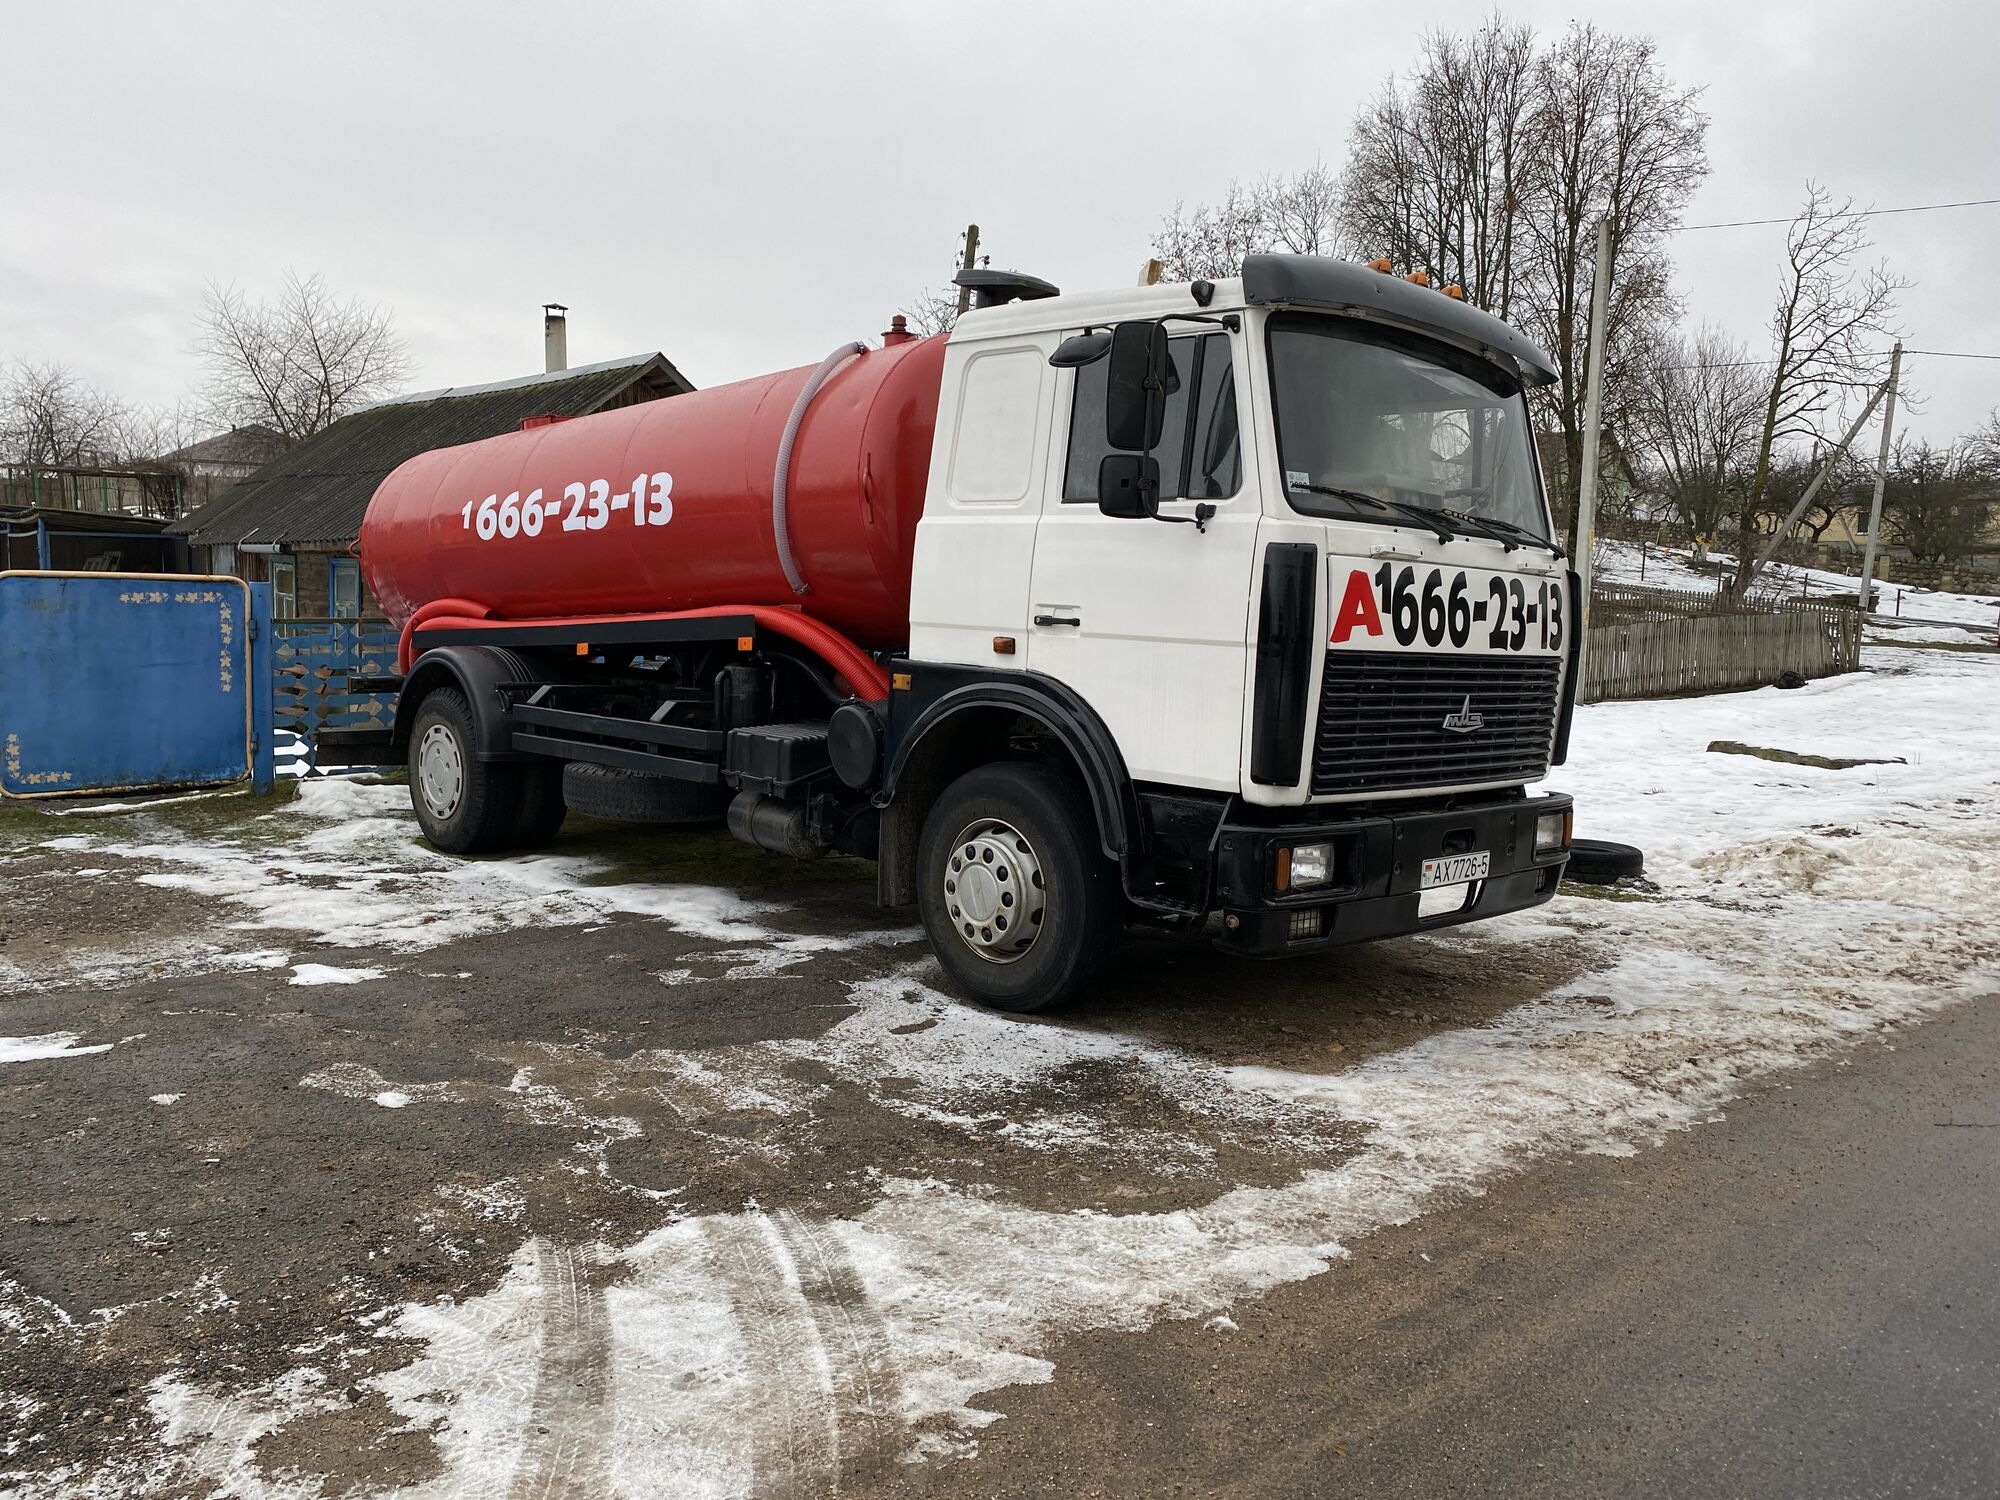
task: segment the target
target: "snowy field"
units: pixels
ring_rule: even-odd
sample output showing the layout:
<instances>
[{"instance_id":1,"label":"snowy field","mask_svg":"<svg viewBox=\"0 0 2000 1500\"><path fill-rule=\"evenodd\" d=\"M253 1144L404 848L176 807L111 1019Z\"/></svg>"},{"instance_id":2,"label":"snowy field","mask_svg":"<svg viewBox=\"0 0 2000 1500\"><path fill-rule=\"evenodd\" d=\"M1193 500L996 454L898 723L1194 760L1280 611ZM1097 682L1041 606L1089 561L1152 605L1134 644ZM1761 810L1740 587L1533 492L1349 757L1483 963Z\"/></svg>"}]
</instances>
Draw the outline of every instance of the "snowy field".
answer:
<instances>
[{"instance_id":1,"label":"snowy field","mask_svg":"<svg viewBox=\"0 0 2000 1500\"><path fill-rule=\"evenodd\" d=\"M1972 627L1964 639L1982 639L1991 644L2000 632L2000 594L1964 594L1878 580L1878 619L1886 623L1907 618L1911 629L1938 625ZM1622 541L1600 543L1601 564L1596 575L1607 582L1663 589L1691 589L1713 593L1717 575L1692 568L1686 552L1647 546ZM1859 587L1858 572L1851 574L1774 562L1766 571L1761 585L1783 594L1809 593L1814 596L1857 595ZM1732 562L1727 553L1711 553L1711 561ZM1898 634L1897 639L1913 640L1921 637Z\"/></svg>"},{"instance_id":2,"label":"snowy field","mask_svg":"<svg viewBox=\"0 0 2000 1500\"><path fill-rule=\"evenodd\" d=\"M1008 1019L957 1004L909 928L830 924L786 897L629 879L583 853L465 865L418 846L401 788L314 780L288 807L208 837L120 817L65 817L24 847L71 861L67 878L183 897L216 917L172 943L0 960L0 1031L16 1007L73 991L72 1020L0 1040L0 1074L62 1085L150 1044L96 1023L89 996L204 973L362 1016L369 996L449 993L457 955L499 935L614 933L647 949L652 988L631 998L632 1035L583 1033L543 1049L493 1051L497 1074L342 1058L297 1076L301 1096L354 1122L446 1120L470 1110L568 1133L559 1169L621 1195L624 1231L576 1239L537 1215L525 1176L472 1181L439 1168L437 1198L474 1201L506 1257L497 1275L456 1290L332 1314L273 1369L197 1376L189 1348L148 1356L143 1413L101 1457L43 1464L52 1416L33 1390L0 1394L0 1475L23 1500L168 1492L307 1500L342 1487L270 1457L282 1437L365 1410L428 1454L391 1492L409 1497L832 1495L859 1454L945 1467L978 1448L990 1392L1056 1377L1065 1336L1194 1318L1225 1340L1235 1311L1280 1284L1329 1273L1372 1231L1449 1207L1536 1163L1575 1153L1631 1155L1712 1119L1761 1081L2000 989L2000 654L1872 648L1867 672L1779 691L1581 709L1574 761L1549 780L1578 799L1578 833L1642 844L1648 878L1617 898L1575 891L1536 911L1314 965L1233 970L1244 990L1178 1006L1171 1025L1128 1002L1045 1021ZM781 1179L856 1100L893 1123L838 1205L765 1196L695 1207L695 1181L620 1181L619 1155L665 1117L764 1121L752 1141ZM1313 988L1287 1034L1358 1003L1349 976L1394 972L1411 1023L1399 1045L1258 1051L1218 1040L1260 986ZM659 1037L678 1017L823 974L837 993L814 1030L720 1043ZM60 1307L0 1275L0 1366L38 1340L113 1341L144 1309ZM1129 1206L1063 1184L1108 1155L1206 1186L1172 1207ZM1459 1021L1446 1002L1562 954L1564 977ZM964 1163L992 1137L1047 1166L1032 1190ZM1709 748L1719 741L1855 764L1837 769ZM1076 1077L1115 1068L1119 1096L1078 1092ZM149 1107L184 1112L194 1101L164 1092Z\"/></svg>"}]
</instances>

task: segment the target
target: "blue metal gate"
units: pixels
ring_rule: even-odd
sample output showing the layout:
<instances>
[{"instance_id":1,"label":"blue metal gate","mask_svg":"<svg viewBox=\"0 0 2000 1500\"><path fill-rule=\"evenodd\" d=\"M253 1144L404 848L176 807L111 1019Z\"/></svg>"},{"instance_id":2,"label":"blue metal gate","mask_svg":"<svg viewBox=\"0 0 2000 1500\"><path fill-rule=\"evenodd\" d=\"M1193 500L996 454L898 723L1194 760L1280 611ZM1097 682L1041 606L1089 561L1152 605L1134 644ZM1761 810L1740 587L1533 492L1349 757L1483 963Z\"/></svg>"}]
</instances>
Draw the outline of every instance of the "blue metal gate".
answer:
<instances>
[{"instance_id":1,"label":"blue metal gate","mask_svg":"<svg viewBox=\"0 0 2000 1500\"><path fill-rule=\"evenodd\" d=\"M250 777L269 782L269 589L232 578L147 574L35 572L0 574L0 796L25 797L98 793L153 787L215 785Z\"/></svg>"}]
</instances>

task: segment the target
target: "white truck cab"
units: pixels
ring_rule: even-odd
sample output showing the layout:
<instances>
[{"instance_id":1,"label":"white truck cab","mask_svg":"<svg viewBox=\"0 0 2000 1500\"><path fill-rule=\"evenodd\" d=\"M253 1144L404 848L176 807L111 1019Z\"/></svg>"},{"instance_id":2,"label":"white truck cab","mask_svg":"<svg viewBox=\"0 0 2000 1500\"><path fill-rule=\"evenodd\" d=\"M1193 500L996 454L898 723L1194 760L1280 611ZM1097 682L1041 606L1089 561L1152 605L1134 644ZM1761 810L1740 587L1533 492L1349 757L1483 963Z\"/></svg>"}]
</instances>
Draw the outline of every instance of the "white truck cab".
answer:
<instances>
[{"instance_id":1,"label":"white truck cab","mask_svg":"<svg viewBox=\"0 0 2000 1500\"><path fill-rule=\"evenodd\" d=\"M1525 390L1555 377L1548 359L1522 335L1445 293L1370 268L1303 256L1251 256L1240 278L1076 296L1025 296L962 317L947 349L927 500L916 543L907 692L921 712L926 675L940 688L1011 679L1063 694L1099 724L1132 798L1134 827L1121 851L1128 899L1173 911L1223 909L1225 945L1261 953L1301 951L1529 906L1554 894L1568 839L1568 800L1524 795L1562 752L1569 709L1574 597L1539 475ZM1133 842L1205 844L1136 872Z\"/></svg>"}]
</instances>

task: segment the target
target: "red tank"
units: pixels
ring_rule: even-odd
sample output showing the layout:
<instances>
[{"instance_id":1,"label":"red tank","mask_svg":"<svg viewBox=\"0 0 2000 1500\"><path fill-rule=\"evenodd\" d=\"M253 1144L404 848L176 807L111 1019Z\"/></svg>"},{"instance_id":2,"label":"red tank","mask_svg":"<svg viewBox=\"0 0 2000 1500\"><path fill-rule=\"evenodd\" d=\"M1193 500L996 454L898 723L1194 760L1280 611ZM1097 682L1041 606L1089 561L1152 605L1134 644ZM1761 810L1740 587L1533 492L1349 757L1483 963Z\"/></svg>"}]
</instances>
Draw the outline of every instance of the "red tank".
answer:
<instances>
[{"instance_id":1,"label":"red tank","mask_svg":"<svg viewBox=\"0 0 2000 1500\"><path fill-rule=\"evenodd\" d=\"M677 611L719 605L796 605L864 646L894 650L907 644L912 555L926 488L945 346L943 336L920 340L891 336L885 347L853 356L837 367L812 399L793 442L787 498L789 542L807 593L798 595L785 576L773 527L773 486L778 452L790 412L815 367L806 367L421 454L392 471L372 498L359 535L363 571L383 609L399 623L435 599L463 599L506 619Z\"/></svg>"}]
</instances>

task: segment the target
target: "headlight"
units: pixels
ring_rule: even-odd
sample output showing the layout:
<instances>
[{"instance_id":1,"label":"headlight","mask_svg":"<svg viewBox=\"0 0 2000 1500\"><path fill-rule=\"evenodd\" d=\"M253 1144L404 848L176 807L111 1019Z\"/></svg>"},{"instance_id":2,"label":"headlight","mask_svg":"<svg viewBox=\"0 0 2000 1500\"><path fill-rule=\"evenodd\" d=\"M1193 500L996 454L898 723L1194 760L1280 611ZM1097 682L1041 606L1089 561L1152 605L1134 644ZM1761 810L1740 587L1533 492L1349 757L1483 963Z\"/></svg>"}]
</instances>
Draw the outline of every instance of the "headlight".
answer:
<instances>
[{"instance_id":1,"label":"headlight","mask_svg":"<svg viewBox=\"0 0 2000 1500\"><path fill-rule=\"evenodd\" d=\"M1537 819L1535 837L1535 850L1538 855L1555 851L1569 844L1572 812L1567 810L1539 815Z\"/></svg>"},{"instance_id":2,"label":"headlight","mask_svg":"<svg viewBox=\"0 0 2000 1500\"><path fill-rule=\"evenodd\" d=\"M1290 851L1290 886L1297 889L1326 885L1331 881L1333 874L1333 851L1330 843L1294 845Z\"/></svg>"}]
</instances>

